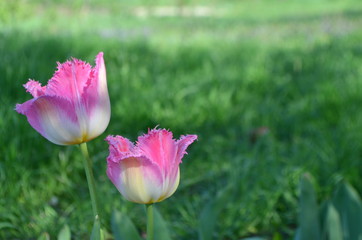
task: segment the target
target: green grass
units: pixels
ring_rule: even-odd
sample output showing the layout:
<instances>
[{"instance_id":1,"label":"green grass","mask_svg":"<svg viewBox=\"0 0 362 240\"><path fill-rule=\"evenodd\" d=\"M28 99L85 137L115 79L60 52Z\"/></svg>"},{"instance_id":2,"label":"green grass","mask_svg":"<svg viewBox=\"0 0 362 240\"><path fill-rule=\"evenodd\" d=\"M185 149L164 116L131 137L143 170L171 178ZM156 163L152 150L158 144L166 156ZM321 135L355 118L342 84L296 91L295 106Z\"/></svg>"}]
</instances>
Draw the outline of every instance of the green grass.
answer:
<instances>
[{"instance_id":1,"label":"green grass","mask_svg":"<svg viewBox=\"0 0 362 240\"><path fill-rule=\"evenodd\" d=\"M158 204L158 208L169 223L173 239L197 239L198 217L203 206L230 182L236 184L236 190L225 203L215 235L216 239L235 239L256 234L269 237L280 234L286 239L292 239L297 221L298 184L300 175L307 171L314 175L319 186L318 195L320 200L326 198L340 179L347 179L361 194L362 120L361 104L362 100L362 32L359 27L362 22L362 6L356 1L310 1L306 4L295 1L229 1L228 5L222 1L204 2L209 6L220 9L219 15L202 18L190 17L161 17L138 18L129 13L129 9L144 2L139 1L133 5L122 2L105 1L102 6L88 0L87 11L81 1L67 7L68 1L63 1L62 5L40 0L38 4L25 1L2 2L2 10L15 9L0 21L0 140L0 239L35 239L46 231L54 238L65 223L69 225L75 239L85 239L89 236L92 223L92 211L80 152L77 147L61 147L50 143L31 128L24 117L14 112L14 106L31 98L22 87L29 77L45 84L51 77L58 61L62 62L72 56L92 62L99 50L105 53L109 91L112 105L112 117L109 127L103 135L88 144L94 161L96 180L102 199L104 225L110 231L110 215L113 209L124 211L132 218L141 232L145 232L145 213L142 207L124 200L105 176L107 145L103 139L109 134L119 134L135 140L138 135L157 125L172 130L177 137L182 134L199 134L199 141L192 145L181 167L181 183L179 189L170 199ZM264 125L270 132L250 142L252 131ZM187 5L199 5L191 0ZM168 5L163 1L157 1L161 5Z\"/></svg>"}]
</instances>

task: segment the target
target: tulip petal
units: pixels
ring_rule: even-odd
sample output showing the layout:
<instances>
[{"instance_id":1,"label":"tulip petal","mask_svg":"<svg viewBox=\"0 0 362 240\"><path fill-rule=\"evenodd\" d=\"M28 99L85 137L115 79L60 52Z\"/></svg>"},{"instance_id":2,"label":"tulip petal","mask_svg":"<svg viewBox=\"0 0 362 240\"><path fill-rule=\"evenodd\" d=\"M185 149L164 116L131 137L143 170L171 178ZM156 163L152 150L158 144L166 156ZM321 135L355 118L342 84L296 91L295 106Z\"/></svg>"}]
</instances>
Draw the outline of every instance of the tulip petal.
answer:
<instances>
[{"instance_id":1,"label":"tulip petal","mask_svg":"<svg viewBox=\"0 0 362 240\"><path fill-rule=\"evenodd\" d=\"M112 161L108 161L107 174L110 179L119 191L127 200L139 203L151 203L159 201L163 194L163 184L161 172L157 165L153 164L150 160L144 157L130 157L116 163Z\"/></svg>"},{"instance_id":2,"label":"tulip petal","mask_svg":"<svg viewBox=\"0 0 362 240\"><path fill-rule=\"evenodd\" d=\"M176 191L179 184L180 178L180 171L179 167L177 167L176 174L173 175L175 176L170 176L164 184L164 191L163 189L164 194L163 195L159 201L161 201L169 197Z\"/></svg>"},{"instance_id":3,"label":"tulip petal","mask_svg":"<svg viewBox=\"0 0 362 240\"><path fill-rule=\"evenodd\" d=\"M88 114L91 115L92 109L98 105L104 106L105 104L109 103L108 91L107 87L106 74L105 66L103 58L103 54L101 51L96 57L96 64L95 68L90 71L89 74L88 80L85 85L84 92L82 92L82 99L87 109Z\"/></svg>"},{"instance_id":4,"label":"tulip petal","mask_svg":"<svg viewBox=\"0 0 362 240\"><path fill-rule=\"evenodd\" d=\"M178 163L181 163L184 155L187 154L186 150L188 146L194 142L196 139L197 141L197 135L188 135L184 136L180 136L182 137L175 143L178 145L177 155L176 159L177 158Z\"/></svg>"},{"instance_id":5,"label":"tulip petal","mask_svg":"<svg viewBox=\"0 0 362 240\"><path fill-rule=\"evenodd\" d=\"M65 145L81 143L84 137L81 132L77 121L77 117L74 111L74 107L68 100L53 96L43 96L28 101L23 104L17 104L16 110L20 113L26 115L31 126L43 136L53 143L61 145ZM70 138L72 141L68 142Z\"/></svg>"},{"instance_id":6,"label":"tulip petal","mask_svg":"<svg viewBox=\"0 0 362 240\"><path fill-rule=\"evenodd\" d=\"M142 136L138 138L138 142L137 145L142 153L148 158L157 164L161 169L166 169L165 174L167 175L169 170L171 170L171 167L175 165L175 160L177 149L175 142L172 137L173 137L172 133L164 129L158 130L160 129L152 129L149 133Z\"/></svg>"},{"instance_id":7,"label":"tulip petal","mask_svg":"<svg viewBox=\"0 0 362 240\"><path fill-rule=\"evenodd\" d=\"M108 93L106 77L106 71L102 51L96 56L96 66L90 73L89 79L83 93L81 97L82 104L85 108L85 111L87 115L86 118L89 119L87 127L88 136L92 139L93 138L104 132L110 120L111 111L110 106L110 101Z\"/></svg>"},{"instance_id":8,"label":"tulip petal","mask_svg":"<svg viewBox=\"0 0 362 240\"><path fill-rule=\"evenodd\" d=\"M109 136L105 139L109 144L109 149L110 153L107 159L116 163L117 163L123 159L129 157L133 157L138 156L140 155L135 153L135 152L133 143L126 138L125 138L121 136Z\"/></svg>"},{"instance_id":9,"label":"tulip petal","mask_svg":"<svg viewBox=\"0 0 362 240\"><path fill-rule=\"evenodd\" d=\"M108 94L108 91L106 77L106 70L104 61L103 56L103 52L100 52L96 57L95 64L96 62L96 65L94 71L94 75L98 77L98 93L102 95L104 94Z\"/></svg>"},{"instance_id":10,"label":"tulip petal","mask_svg":"<svg viewBox=\"0 0 362 240\"><path fill-rule=\"evenodd\" d=\"M41 96L45 94L46 87L42 87L40 83L34 80L30 80L23 86L25 87L27 92L28 92L35 98Z\"/></svg>"},{"instance_id":11,"label":"tulip petal","mask_svg":"<svg viewBox=\"0 0 362 240\"><path fill-rule=\"evenodd\" d=\"M77 59L73 58L71 61L67 61L62 64L58 63L57 71L55 73L48 83L45 94L52 96L57 96L65 98L72 102L76 102L80 100L82 94L87 84L91 71L91 67L89 64Z\"/></svg>"}]
</instances>

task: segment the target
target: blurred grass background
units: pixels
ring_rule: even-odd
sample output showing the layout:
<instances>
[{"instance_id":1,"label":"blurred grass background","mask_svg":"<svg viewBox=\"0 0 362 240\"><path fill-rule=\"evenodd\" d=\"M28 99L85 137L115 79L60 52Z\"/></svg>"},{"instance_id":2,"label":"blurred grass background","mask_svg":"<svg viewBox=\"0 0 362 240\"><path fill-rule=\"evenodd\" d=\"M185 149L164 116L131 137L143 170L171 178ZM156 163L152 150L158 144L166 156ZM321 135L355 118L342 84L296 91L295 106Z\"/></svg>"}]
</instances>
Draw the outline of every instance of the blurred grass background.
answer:
<instances>
[{"instance_id":1,"label":"blurred grass background","mask_svg":"<svg viewBox=\"0 0 362 240\"><path fill-rule=\"evenodd\" d=\"M51 144L31 128L24 117L13 110L16 103L21 103L31 98L22 87L29 77L45 84L55 71L57 61L63 62L72 56L92 63L99 50L105 53L109 91L112 105L112 117L109 127L103 135L88 144L94 161L96 179L102 202L104 224L109 232L111 209L118 209L128 214L141 232L145 231L145 214L142 207L124 200L106 177L105 171L108 152L104 137L109 134L123 135L134 141L138 135L157 125L172 130L177 138L182 134L199 134L199 141L192 145L181 166L181 182L178 191L168 200L158 204L160 211L168 222L174 239L197 239L198 217L203 206L231 183L236 189L225 204L218 222L215 239L236 239L256 235L279 239L292 239L297 223L298 183L301 175L307 171L315 176L319 201L325 199L340 179L347 179L361 194L362 122L362 3L357 0L282 0L204 1L186 0L170 1L60 0L1 0L0 5L0 154L0 239L35 239L46 231L54 239L64 224L70 225L74 239L86 239L92 226L92 211L79 147L62 147Z\"/></svg>"}]
</instances>

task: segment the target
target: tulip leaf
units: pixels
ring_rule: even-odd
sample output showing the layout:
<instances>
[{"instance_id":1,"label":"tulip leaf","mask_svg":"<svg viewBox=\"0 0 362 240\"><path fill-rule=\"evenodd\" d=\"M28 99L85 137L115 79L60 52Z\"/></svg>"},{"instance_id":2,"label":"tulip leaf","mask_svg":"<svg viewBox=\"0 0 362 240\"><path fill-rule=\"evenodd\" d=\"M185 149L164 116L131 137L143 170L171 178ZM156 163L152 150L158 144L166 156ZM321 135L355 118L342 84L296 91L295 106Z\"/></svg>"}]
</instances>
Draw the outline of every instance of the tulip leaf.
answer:
<instances>
[{"instance_id":1,"label":"tulip leaf","mask_svg":"<svg viewBox=\"0 0 362 240\"><path fill-rule=\"evenodd\" d=\"M14 228L15 230L15 226L13 224L6 222L0 222L0 230L6 228Z\"/></svg>"},{"instance_id":2,"label":"tulip leaf","mask_svg":"<svg viewBox=\"0 0 362 240\"><path fill-rule=\"evenodd\" d=\"M57 239L60 240L71 240L71 233L68 225L66 224L60 231L58 234Z\"/></svg>"},{"instance_id":3,"label":"tulip leaf","mask_svg":"<svg viewBox=\"0 0 362 240\"><path fill-rule=\"evenodd\" d=\"M324 222L324 233L323 235L327 238L325 239L334 240L343 240L343 232L339 214L333 204L329 202L326 208L326 212Z\"/></svg>"},{"instance_id":4,"label":"tulip leaf","mask_svg":"<svg viewBox=\"0 0 362 240\"><path fill-rule=\"evenodd\" d=\"M46 232L45 232L39 236L37 240L50 240L50 237L48 233Z\"/></svg>"},{"instance_id":5,"label":"tulip leaf","mask_svg":"<svg viewBox=\"0 0 362 240\"><path fill-rule=\"evenodd\" d=\"M112 215L111 222L111 226L113 234L115 240L142 240L136 228L131 220L126 214L122 214L122 213L118 211L114 211Z\"/></svg>"},{"instance_id":6,"label":"tulip leaf","mask_svg":"<svg viewBox=\"0 0 362 240\"><path fill-rule=\"evenodd\" d=\"M230 183L224 190L219 192L214 199L214 200L208 202L204 207L201 212L199 219L199 227L198 231L199 235L199 240L211 240L215 231L216 225L218 218L218 216L225 204L228 200L234 191L235 186L237 186L233 181L231 185Z\"/></svg>"},{"instance_id":7,"label":"tulip leaf","mask_svg":"<svg viewBox=\"0 0 362 240\"><path fill-rule=\"evenodd\" d=\"M101 230L99 218L96 218L94 222L93 229L92 228L91 238L89 239L94 240L99 240L103 239L101 237Z\"/></svg>"},{"instance_id":8,"label":"tulip leaf","mask_svg":"<svg viewBox=\"0 0 362 240\"><path fill-rule=\"evenodd\" d=\"M249 237L247 238L243 238L239 240L267 240L265 238L259 237Z\"/></svg>"},{"instance_id":9,"label":"tulip leaf","mask_svg":"<svg viewBox=\"0 0 362 240\"><path fill-rule=\"evenodd\" d=\"M332 200L333 204L338 212L340 217L342 229L343 229L343 236L345 240L349 240L362 239L362 230L361 226L362 220L362 204L359 196L355 189L349 184L345 182L340 184L335 193Z\"/></svg>"},{"instance_id":10,"label":"tulip leaf","mask_svg":"<svg viewBox=\"0 0 362 240\"><path fill-rule=\"evenodd\" d=\"M211 240L216 224L217 220L218 210L216 207L216 201L214 200L209 202L208 202L203 209L200 216L199 221L199 239L202 240Z\"/></svg>"},{"instance_id":11,"label":"tulip leaf","mask_svg":"<svg viewBox=\"0 0 362 240\"><path fill-rule=\"evenodd\" d=\"M168 229L167 225L163 218L159 212L156 207L153 208L154 212L154 239L157 240L169 240L171 239L169 230Z\"/></svg>"},{"instance_id":12,"label":"tulip leaf","mask_svg":"<svg viewBox=\"0 0 362 240\"><path fill-rule=\"evenodd\" d=\"M301 229L299 226L296 230L294 240L301 240Z\"/></svg>"},{"instance_id":13,"label":"tulip leaf","mask_svg":"<svg viewBox=\"0 0 362 240\"><path fill-rule=\"evenodd\" d=\"M318 208L315 191L311 182L311 177L308 173L301 177L300 186L300 192L299 215L299 228L295 239L306 240L320 240L320 226L319 219Z\"/></svg>"}]
</instances>

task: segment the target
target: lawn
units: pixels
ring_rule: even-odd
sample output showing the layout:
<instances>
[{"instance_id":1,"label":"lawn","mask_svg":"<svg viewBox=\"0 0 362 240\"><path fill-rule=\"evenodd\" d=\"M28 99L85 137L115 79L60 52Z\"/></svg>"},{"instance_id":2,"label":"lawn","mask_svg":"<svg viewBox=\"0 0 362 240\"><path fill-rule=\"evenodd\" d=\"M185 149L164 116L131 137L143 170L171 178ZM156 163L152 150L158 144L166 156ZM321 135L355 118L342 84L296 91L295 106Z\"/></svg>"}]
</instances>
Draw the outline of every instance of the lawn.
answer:
<instances>
[{"instance_id":1,"label":"lawn","mask_svg":"<svg viewBox=\"0 0 362 240\"><path fill-rule=\"evenodd\" d=\"M174 196L156 205L168 224L173 239L198 239L199 217L204 206L227 189L232 189L225 200L213 235L215 239L239 239L250 236L261 236L267 239L293 239L297 225L300 177L307 171L313 176L318 202L328 198L337 184L344 179L362 194L362 44L362 4L358 1L311 1L252 0L238 1L136 1L129 3L125 1L47 1L5 0L0 3L0 143L0 239L36 239L46 232L53 240L65 224L69 225L74 239L88 239L93 222L91 205L79 146L56 146L40 136L28 123L25 117L14 112L15 105L31 98L22 86L30 78L45 84L55 71L57 61L63 62L73 56L94 64L94 56L103 50L106 64L108 85L112 108L111 120L106 132L88 144L92 158L99 193L104 227L111 234L110 222L112 211L117 210L128 215L134 222L139 232L145 233L145 212L143 206L124 200L105 174L108 146L104 139L108 134L121 135L135 141L137 136L156 126L172 130L177 138L184 134L197 134L200 139L190 147L181 165L181 183Z\"/></svg>"}]
</instances>

